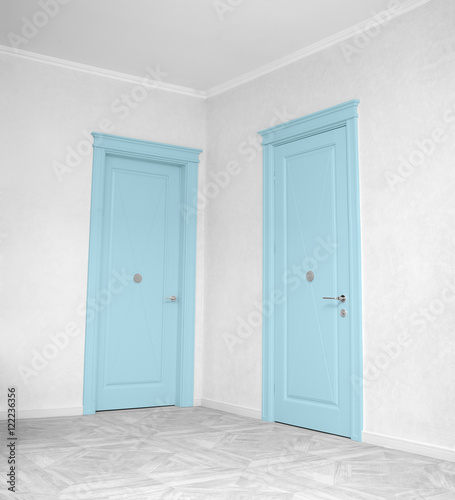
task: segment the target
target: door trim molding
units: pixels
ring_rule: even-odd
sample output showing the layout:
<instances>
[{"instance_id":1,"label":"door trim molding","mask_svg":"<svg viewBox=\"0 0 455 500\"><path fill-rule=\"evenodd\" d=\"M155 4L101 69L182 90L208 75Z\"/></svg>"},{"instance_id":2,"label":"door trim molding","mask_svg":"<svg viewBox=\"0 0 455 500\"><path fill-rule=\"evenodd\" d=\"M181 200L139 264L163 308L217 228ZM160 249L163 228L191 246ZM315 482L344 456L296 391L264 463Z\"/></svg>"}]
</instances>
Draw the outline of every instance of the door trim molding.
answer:
<instances>
[{"instance_id":1,"label":"door trim molding","mask_svg":"<svg viewBox=\"0 0 455 500\"><path fill-rule=\"evenodd\" d=\"M347 148L349 216L350 268L350 286L352 298L352 310L349 315L351 336L351 440L362 441L363 415L363 381L362 328L360 225L359 180L357 109L359 100L352 100L335 106L258 132L262 136L263 154L263 305L267 303L267 310L263 306L263 360L262 403L262 420L274 421L274 309L275 273L274 250L275 243L274 224L275 209L274 188L275 167L274 162L274 148L287 143L341 127L345 127L347 136Z\"/></svg>"},{"instance_id":2,"label":"door trim molding","mask_svg":"<svg viewBox=\"0 0 455 500\"><path fill-rule=\"evenodd\" d=\"M202 150L93 132L94 144L91 200L87 298L87 304L92 303L95 299L100 286L101 236L103 209L105 170L105 159L107 154L121 154L125 156L137 157L179 166L182 170L182 195L181 199L182 227L181 294L182 302L181 317L179 321L177 369L177 382L176 405L182 407L193 406L194 366L195 302L196 292L195 288L196 276L196 237L197 219L195 211L191 211L192 217L183 217L185 208L191 207L194 199L197 195L199 155ZM96 388L96 371L97 365L99 312L95 312L93 318L86 315L83 414L95 414Z\"/></svg>"}]
</instances>

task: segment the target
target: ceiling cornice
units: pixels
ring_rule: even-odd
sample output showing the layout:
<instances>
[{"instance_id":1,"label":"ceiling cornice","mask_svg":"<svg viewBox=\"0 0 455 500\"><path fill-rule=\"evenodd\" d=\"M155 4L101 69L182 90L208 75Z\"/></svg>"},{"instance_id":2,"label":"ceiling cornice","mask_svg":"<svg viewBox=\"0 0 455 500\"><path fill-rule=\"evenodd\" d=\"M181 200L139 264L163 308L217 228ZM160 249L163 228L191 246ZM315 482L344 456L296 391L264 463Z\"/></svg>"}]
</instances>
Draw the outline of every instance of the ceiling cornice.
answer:
<instances>
[{"instance_id":1,"label":"ceiling cornice","mask_svg":"<svg viewBox=\"0 0 455 500\"><path fill-rule=\"evenodd\" d=\"M0 53L67 69L136 85L140 85L193 97L205 99L221 94L295 62L359 35L371 29L373 23L378 23L376 16L373 16L362 22L290 54L207 90L203 91L151 79L105 69L23 50L0 45ZM389 21L428 3L433 0L407 0L402 3L399 11L390 14Z\"/></svg>"},{"instance_id":2,"label":"ceiling cornice","mask_svg":"<svg viewBox=\"0 0 455 500\"><path fill-rule=\"evenodd\" d=\"M274 61L210 89L206 93L207 97L215 96L237 87L309 56L345 41L371 29L373 23L379 23L375 15L368 19L335 34ZM400 10L396 13L390 13L389 21L421 6L428 3L433 0L407 0L401 4Z\"/></svg>"},{"instance_id":3,"label":"ceiling cornice","mask_svg":"<svg viewBox=\"0 0 455 500\"><path fill-rule=\"evenodd\" d=\"M149 88L154 88L194 97L202 98L206 98L206 92L151 79L146 76L140 77L133 75L114 71L71 61L9 47L0 44L0 53L6 54L33 61L93 75L136 85L140 85Z\"/></svg>"}]
</instances>

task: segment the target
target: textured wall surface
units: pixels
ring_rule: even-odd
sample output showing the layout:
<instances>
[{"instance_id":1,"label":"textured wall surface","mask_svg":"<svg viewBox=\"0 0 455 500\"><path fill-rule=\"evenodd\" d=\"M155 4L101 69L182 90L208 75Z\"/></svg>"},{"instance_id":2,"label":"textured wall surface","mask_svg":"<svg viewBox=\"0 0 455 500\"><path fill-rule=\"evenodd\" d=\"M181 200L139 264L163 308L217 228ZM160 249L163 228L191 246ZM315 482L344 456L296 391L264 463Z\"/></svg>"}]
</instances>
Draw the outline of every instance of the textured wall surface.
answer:
<instances>
[{"instance_id":1,"label":"textured wall surface","mask_svg":"<svg viewBox=\"0 0 455 500\"><path fill-rule=\"evenodd\" d=\"M19 385L19 407L23 410L82 408L85 317L83 310L86 298L92 155L90 132L96 130L130 137L205 149L205 104L203 100L151 89L146 90L128 84L2 55L0 89L1 110L0 119L2 184L0 201L2 218L1 265L2 284L0 293L2 345L0 367L0 393L4 395L7 383ZM201 398L201 334L202 328L203 214L200 215L198 265L198 297L195 398ZM203 181L203 153L200 180ZM0 405L5 405L5 398L0 398Z\"/></svg>"},{"instance_id":2,"label":"textured wall surface","mask_svg":"<svg viewBox=\"0 0 455 500\"><path fill-rule=\"evenodd\" d=\"M447 447L455 447L453 381L455 377L455 241L453 237L455 218L455 199L453 192L455 177L455 6L451 0L435 0L425 6L374 29L362 37L325 50L228 92L208 100L208 182L231 162L237 162L241 171L210 203L207 211L206 228L204 398L259 410L261 406L261 318L257 311L261 298L262 274L262 157L256 132L276 123L298 117L355 98L360 100L359 114L363 281L365 394L365 431Z\"/></svg>"}]
</instances>

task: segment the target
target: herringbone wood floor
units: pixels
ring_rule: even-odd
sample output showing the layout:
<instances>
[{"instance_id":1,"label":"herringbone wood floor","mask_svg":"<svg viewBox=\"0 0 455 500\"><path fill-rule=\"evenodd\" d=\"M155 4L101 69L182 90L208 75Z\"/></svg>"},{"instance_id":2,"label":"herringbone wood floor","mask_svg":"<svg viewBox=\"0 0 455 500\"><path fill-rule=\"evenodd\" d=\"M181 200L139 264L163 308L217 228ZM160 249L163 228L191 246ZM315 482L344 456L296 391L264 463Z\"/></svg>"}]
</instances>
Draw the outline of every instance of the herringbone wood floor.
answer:
<instances>
[{"instance_id":1,"label":"herringbone wood floor","mask_svg":"<svg viewBox=\"0 0 455 500\"><path fill-rule=\"evenodd\" d=\"M455 499L455 464L360 443L343 438L280 424L268 423L200 407L190 408L163 407L98 413L92 416L19 421L18 466L18 494L8 494L4 475L0 498L44 500L111 499L275 499L432 499L442 500ZM6 453L3 445L0 459L6 465ZM4 421L0 426L1 435L6 435Z\"/></svg>"}]
</instances>

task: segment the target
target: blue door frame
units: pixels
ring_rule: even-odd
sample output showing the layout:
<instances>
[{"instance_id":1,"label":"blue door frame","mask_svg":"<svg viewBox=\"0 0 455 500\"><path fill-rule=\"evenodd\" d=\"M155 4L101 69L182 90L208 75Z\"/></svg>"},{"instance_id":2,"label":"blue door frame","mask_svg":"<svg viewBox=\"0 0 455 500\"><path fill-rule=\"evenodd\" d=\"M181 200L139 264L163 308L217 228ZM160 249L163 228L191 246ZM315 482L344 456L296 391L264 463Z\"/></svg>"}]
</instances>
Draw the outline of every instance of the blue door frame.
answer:
<instances>
[{"instance_id":1,"label":"blue door frame","mask_svg":"<svg viewBox=\"0 0 455 500\"><path fill-rule=\"evenodd\" d=\"M90 224L90 236L88 274L87 304L96 303L97 292L100 286L100 260L102 256L102 225L105 178L105 163L107 155L117 155L154 161L180 167L182 172L181 212L192 205L193 200L197 198L199 155L202 150L146 141L99 133L92 133L94 140L94 148ZM182 215L181 234L182 249L181 254L181 294L182 308L179 322L177 364L177 382L176 405L183 407L193 406L194 360L195 302L196 260L196 239L197 217L186 217ZM99 312L86 316L83 410L84 414L95 414Z\"/></svg>"},{"instance_id":2,"label":"blue door frame","mask_svg":"<svg viewBox=\"0 0 455 500\"><path fill-rule=\"evenodd\" d=\"M363 377L361 274L360 219L357 115L358 100L352 100L336 106L257 132L262 136L263 154L263 303L267 305L267 312L263 310L263 351L262 418L267 421L275 421L274 408L274 382L275 378L274 367L275 342L274 329L274 301L276 297L275 268L275 230L274 226L275 214L275 193L274 187L275 171L274 156L275 148L284 144L342 127L346 129L347 144L349 232L350 258L350 273L351 307L349 316L351 348L351 439L361 441L363 425Z\"/></svg>"}]
</instances>

